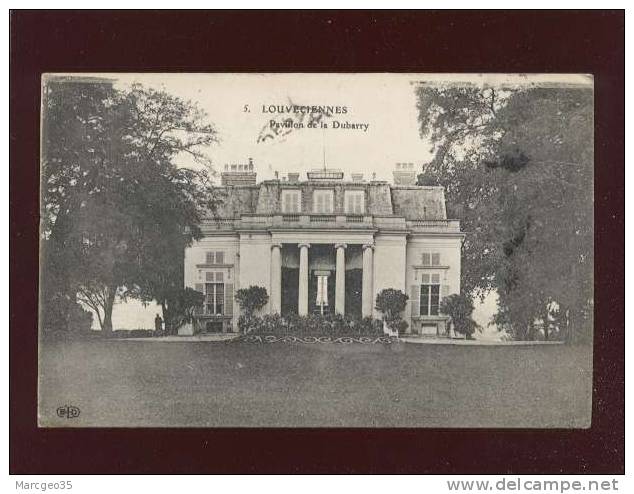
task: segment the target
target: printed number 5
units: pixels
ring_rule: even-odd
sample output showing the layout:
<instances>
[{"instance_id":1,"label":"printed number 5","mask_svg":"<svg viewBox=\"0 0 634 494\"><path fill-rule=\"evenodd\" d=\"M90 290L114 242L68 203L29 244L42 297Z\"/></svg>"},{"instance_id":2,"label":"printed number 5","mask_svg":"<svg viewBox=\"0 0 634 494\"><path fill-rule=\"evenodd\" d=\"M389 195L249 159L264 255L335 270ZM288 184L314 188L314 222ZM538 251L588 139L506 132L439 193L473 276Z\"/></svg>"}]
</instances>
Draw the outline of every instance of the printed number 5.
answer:
<instances>
[{"instance_id":1,"label":"printed number 5","mask_svg":"<svg viewBox=\"0 0 634 494\"><path fill-rule=\"evenodd\" d=\"M248 105L244 105L243 113L244 112L250 112L249 105L247 104Z\"/></svg>"}]
</instances>

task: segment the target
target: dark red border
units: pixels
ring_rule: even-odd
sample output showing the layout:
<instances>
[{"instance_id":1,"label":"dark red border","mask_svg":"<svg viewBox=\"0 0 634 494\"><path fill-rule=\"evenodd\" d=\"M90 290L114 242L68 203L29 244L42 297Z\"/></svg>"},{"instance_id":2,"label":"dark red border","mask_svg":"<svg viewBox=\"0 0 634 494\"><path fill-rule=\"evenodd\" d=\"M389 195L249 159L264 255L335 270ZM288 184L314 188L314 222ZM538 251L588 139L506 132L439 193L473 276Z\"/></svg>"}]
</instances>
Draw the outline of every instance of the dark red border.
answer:
<instances>
[{"instance_id":1,"label":"dark red border","mask_svg":"<svg viewBox=\"0 0 634 494\"><path fill-rule=\"evenodd\" d=\"M260 12L106 11L13 11L11 15L10 58L10 210L11 232L10 257L10 371L10 471L15 474L140 473L624 473L624 15L623 11L472 12L264 11ZM212 430L133 430L39 430L36 426L37 343L36 338L38 249L39 74L49 71L210 71L347 72L351 71L440 72L578 72L594 74L596 93L596 286L595 387L593 424L591 430L521 431L364 429L326 430Z\"/></svg>"}]
</instances>

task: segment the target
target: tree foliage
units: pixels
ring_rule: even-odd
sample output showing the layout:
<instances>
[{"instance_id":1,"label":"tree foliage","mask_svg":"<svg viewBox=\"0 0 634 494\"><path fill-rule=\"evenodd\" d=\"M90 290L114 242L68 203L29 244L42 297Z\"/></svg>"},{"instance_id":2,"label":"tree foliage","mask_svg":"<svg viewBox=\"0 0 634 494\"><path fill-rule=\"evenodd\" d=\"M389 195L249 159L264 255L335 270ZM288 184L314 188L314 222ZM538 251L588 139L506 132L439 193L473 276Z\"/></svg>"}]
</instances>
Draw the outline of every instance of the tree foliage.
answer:
<instances>
[{"instance_id":1,"label":"tree foliage","mask_svg":"<svg viewBox=\"0 0 634 494\"><path fill-rule=\"evenodd\" d=\"M434 183L446 187L449 214L459 218L467 235L463 247L463 291L473 298L494 289L499 295L500 312L495 321L517 339L530 338L534 333L535 322L543 319L548 307L558 306L561 337L575 337L591 324L593 275L593 98L591 89L573 88L546 88L522 86L506 88L448 86L444 87L418 87L417 92L421 135L432 142L434 157L419 178L419 183Z\"/></svg>"},{"instance_id":2,"label":"tree foliage","mask_svg":"<svg viewBox=\"0 0 634 494\"><path fill-rule=\"evenodd\" d=\"M145 302L155 300L162 305L166 324L171 321L170 304L178 305L182 290L182 259L184 248L201 235L200 222L206 215L213 214L218 201L212 186L206 148L216 140L216 131L206 120L206 116L196 105L165 93L137 85L125 90L116 90L111 81L48 78L44 86L44 104L42 170L41 232L43 249L43 311L48 301L62 296L69 300L79 300L95 311L104 331L112 330L112 307L117 295L137 298ZM186 155L198 168L178 167L177 158Z\"/></svg>"},{"instance_id":3,"label":"tree foliage","mask_svg":"<svg viewBox=\"0 0 634 494\"><path fill-rule=\"evenodd\" d=\"M170 320L169 328L172 332L176 332L179 328L186 324L192 324L194 320L195 311L203 306L204 300L204 294L188 287L182 288L177 292L171 295Z\"/></svg>"}]
</instances>

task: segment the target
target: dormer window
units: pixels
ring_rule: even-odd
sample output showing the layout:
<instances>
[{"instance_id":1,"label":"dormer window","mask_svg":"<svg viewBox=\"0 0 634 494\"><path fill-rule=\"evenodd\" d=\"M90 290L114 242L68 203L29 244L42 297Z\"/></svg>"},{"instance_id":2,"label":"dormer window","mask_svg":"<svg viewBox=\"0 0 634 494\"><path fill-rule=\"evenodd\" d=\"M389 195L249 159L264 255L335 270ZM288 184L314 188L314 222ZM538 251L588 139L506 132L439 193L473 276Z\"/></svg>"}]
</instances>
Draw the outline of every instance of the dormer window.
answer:
<instances>
[{"instance_id":1,"label":"dormer window","mask_svg":"<svg viewBox=\"0 0 634 494\"><path fill-rule=\"evenodd\" d=\"M301 190L294 190L282 190L282 213L301 213Z\"/></svg>"},{"instance_id":2,"label":"dormer window","mask_svg":"<svg viewBox=\"0 0 634 494\"><path fill-rule=\"evenodd\" d=\"M314 191L313 196L313 212L319 214L332 214L334 209L334 190L318 190L320 189Z\"/></svg>"},{"instance_id":3,"label":"dormer window","mask_svg":"<svg viewBox=\"0 0 634 494\"><path fill-rule=\"evenodd\" d=\"M347 190L344 195L345 199L345 210L346 214L354 214L361 215L365 213L365 194L363 190Z\"/></svg>"}]
</instances>

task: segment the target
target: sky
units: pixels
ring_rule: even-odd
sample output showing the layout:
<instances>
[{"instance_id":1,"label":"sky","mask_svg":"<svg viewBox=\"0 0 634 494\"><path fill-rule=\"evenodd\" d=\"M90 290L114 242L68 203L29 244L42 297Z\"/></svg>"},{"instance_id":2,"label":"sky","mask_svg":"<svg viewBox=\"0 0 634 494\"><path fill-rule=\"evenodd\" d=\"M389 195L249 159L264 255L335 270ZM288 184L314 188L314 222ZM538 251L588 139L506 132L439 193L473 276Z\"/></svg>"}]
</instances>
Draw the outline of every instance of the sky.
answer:
<instances>
[{"instance_id":1,"label":"sky","mask_svg":"<svg viewBox=\"0 0 634 494\"><path fill-rule=\"evenodd\" d=\"M347 173L364 173L366 177L391 181L392 171L396 162L412 162L419 169L431 159L431 143L420 137L414 88L416 83L430 84L445 83L489 85L529 84L558 86L563 84L584 85L592 84L592 77L587 75L403 74L189 74L185 73L157 74L153 73L81 74L113 78L117 87L124 88L136 83L157 89L196 103L205 111L218 132L219 142L206 149L216 171L222 171L225 164L245 163L252 157L259 180L273 178L276 171L282 176L289 172L303 173L312 168L338 168ZM306 127L294 131L281 140L270 140L258 143L258 136L272 118L279 120L280 115L269 113L269 106L290 105L326 105L346 107L348 113L334 115L328 129ZM152 328L154 315L161 312L155 304L144 307L135 302L115 304L113 319L115 329ZM492 295L476 308L475 319L485 327L496 310L496 297ZM335 120L342 124L362 124L366 130L333 128ZM196 166L185 156L180 156L178 165ZM495 337L495 328L489 328L482 337Z\"/></svg>"},{"instance_id":2,"label":"sky","mask_svg":"<svg viewBox=\"0 0 634 494\"><path fill-rule=\"evenodd\" d=\"M273 178L274 173L304 172L310 169L323 167L324 160L328 168L339 168L348 173L354 172L375 173L377 179L390 179L395 162L415 162L421 164L430 157L430 144L419 137L416 110L416 101L410 77L393 77L380 74L363 76L347 74L167 74L132 74L118 76L118 85L123 86L137 82L198 103L206 112L219 133L220 141L207 150L217 170L222 170L226 163L246 163L249 157L253 158L259 179ZM258 135L271 118L280 118L279 114L263 113L262 107L287 105L291 102L297 105L328 105L346 107L347 113L332 117L341 123L368 124L367 131L357 130L306 128L296 130L282 141L273 140L257 143Z\"/></svg>"}]
</instances>

